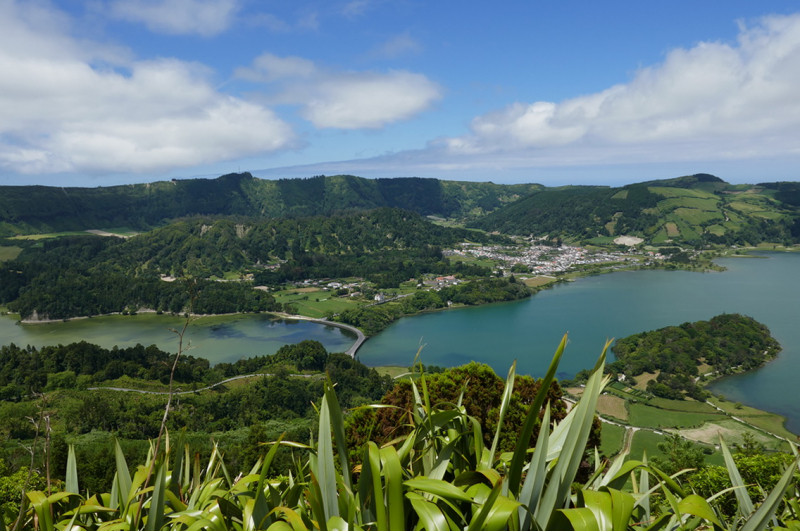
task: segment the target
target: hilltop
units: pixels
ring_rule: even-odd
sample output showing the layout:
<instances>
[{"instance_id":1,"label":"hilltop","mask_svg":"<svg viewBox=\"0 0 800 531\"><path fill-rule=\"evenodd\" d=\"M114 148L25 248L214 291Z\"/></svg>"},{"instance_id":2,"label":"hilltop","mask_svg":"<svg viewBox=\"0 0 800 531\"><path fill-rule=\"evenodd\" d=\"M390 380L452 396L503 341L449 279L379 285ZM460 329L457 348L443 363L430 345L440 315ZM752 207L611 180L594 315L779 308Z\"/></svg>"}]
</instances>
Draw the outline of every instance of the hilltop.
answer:
<instances>
[{"instance_id":1,"label":"hilltop","mask_svg":"<svg viewBox=\"0 0 800 531\"><path fill-rule=\"evenodd\" d=\"M471 218L490 212L542 188L536 184L503 185L419 178L367 179L349 175L319 176L303 179L262 180L254 177L249 173L223 175L215 179L187 179L107 187L83 188L33 186L14 186L0 187L0 237L21 234L82 230L124 226L139 230L145 230L164 225L175 219L193 215L238 216L269 218L327 216L338 213L369 210L382 207L393 207L428 215L450 218Z\"/></svg>"},{"instance_id":2,"label":"hilltop","mask_svg":"<svg viewBox=\"0 0 800 531\"><path fill-rule=\"evenodd\" d=\"M350 175L318 176L305 179L264 180L243 173L225 175L215 179L192 179L99 188L66 188L35 186L0 187L0 236L125 227L144 232L189 216L233 216L262 219L328 216L390 207L410 211L434 219L487 231L587 244L608 245L621 236L638 237L648 244L717 245L756 245L762 242L791 245L800 241L800 183L790 182L731 185L715 175L701 174L637 183L619 187L597 186L546 187L537 183L508 185L417 178L367 179Z\"/></svg>"}]
</instances>

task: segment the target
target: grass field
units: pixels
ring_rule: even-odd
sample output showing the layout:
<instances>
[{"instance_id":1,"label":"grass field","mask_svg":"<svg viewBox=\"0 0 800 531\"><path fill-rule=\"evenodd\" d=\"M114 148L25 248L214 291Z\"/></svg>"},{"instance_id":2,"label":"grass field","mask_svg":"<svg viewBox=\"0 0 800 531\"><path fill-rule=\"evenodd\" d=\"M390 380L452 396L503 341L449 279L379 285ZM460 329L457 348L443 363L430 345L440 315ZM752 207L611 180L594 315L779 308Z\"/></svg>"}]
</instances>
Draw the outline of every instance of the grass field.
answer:
<instances>
[{"instance_id":1,"label":"grass field","mask_svg":"<svg viewBox=\"0 0 800 531\"><path fill-rule=\"evenodd\" d=\"M770 450L778 450L782 449L789 450L788 446L786 442L749 427L730 418L707 423L700 427L681 430L678 432L684 437L693 440L701 441L713 445L719 444L719 438L722 437L730 448L735 444L742 444L744 433L749 433L760 443Z\"/></svg>"},{"instance_id":2,"label":"grass field","mask_svg":"<svg viewBox=\"0 0 800 531\"><path fill-rule=\"evenodd\" d=\"M637 383L634 387L645 392L647 385L648 382L657 378L661 371L657 371L654 373L643 373L635 377Z\"/></svg>"},{"instance_id":3,"label":"grass field","mask_svg":"<svg viewBox=\"0 0 800 531\"><path fill-rule=\"evenodd\" d=\"M720 401L717 397L713 397L708 400L721 409L732 415L769 432L792 440L796 440L797 435L790 432L784 426L785 420L782 416L756 409L743 405L737 409L736 404L729 401Z\"/></svg>"},{"instance_id":4,"label":"grass field","mask_svg":"<svg viewBox=\"0 0 800 531\"><path fill-rule=\"evenodd\" d=\"M408 367L392 366L380 366L373 368L381 375L388 375L395 379L409 372Z\"/></svg>"},{"instance_id":5,"label":"grass field","mask_svg":"<svg viewBox=\"0 0 800 531\"><path fill-rule=\"evenodd\" d=\"M699 190L693 189L658 187L648 187L649 191L667 198L680 197L711 199L717 200L716 196L711 193Z\"/></svg>"},{"instance_id":6,"label":"grass field","mask_svg":"<svg viewBox=\"0 0 800 531\"><path fill-rule=\"evenodd\" d=\"M613 417L622 420L628 420L629 415L625 405L625 399L615 396L606 394L599 396L597 404L597 412L601 414Z\"/></svg>"},{"instance_id":7,"label":"grass field","mask_svg":"<svg viewBox=\"0 0 800 531\"><path fill-rule=\"evenodd\" d=\"M674 211L674 215L677 215L686 222L695 225L699 225L699 224L714 220L723 220L724 218L722 214L717 211L711 212L693 208L679 208Z\"/></svg>"},{"instance_id":8,"label":"grass field","mask_svg":"<svg viewBox=\"0 0 800 531\"><path fill-rule=\"evenodd\" d=\"M525 278L523 281L527 286L532 287L538 287L547 285L552 283L556 280L554 277L544 276L534 276L536 277Z\"/></svg>"},{"instance_id":9,"label":"grass field","mask_svg":"<svg viewBox=\"0 0 800 531\"><path fill-rule=\"evenodd\" d=\"M87 235L86 231L68 231L64 232L48 233L41 234L21 235L13 237L9 239L26 240L38 240L45 239L56 238L64 236L81 235Z\"/></svg>"},{"instance_id":10,"label":"grass field","mask_svg":"<svg viewBox=\"0 0 800 531\"><path fill-rule=\"evenodd\" d=\"M601 428L601 441L600 450L601 454L610 457L618 453L622 448L625 428L615 425L603 422Z\"/></svg>"},{"instance_id":11,"label":"grass field","mask_svg":"<svg viewBox=\"0 0 800 531\"><path fill-rule=\"evenodd\" d=\"M700 413L719 414L719 412L710 405L704 402L699 402L687 400L671 400L657 397L650 400L649 405L659 408L673 411L693 413Z\"/></svg>"},{"instance_id":12,"label":"grass field","mask_svg":"<svg viewBox=\"0 0 800 531\"><path fill-rule=\"evenodd\" d=\"M666 230L667 236L671 238L680 236L681 232L676 223L672 222L667 222L664 226Z\"/></svg>"},{"instance_id":13,"label":"grass field","mask_svg":"<svg viewBox=\"0 0 800 531\"><path fill-rule=\"evenodd\" d=\"M630 459L641 460L645 451L649 460L652 457L666 457L658 448L658 444L664 441L664 435L660 435L648 430L639 430L634 435L631 446ZM714 452L713 454L705 456L705 461L707 465L724 466L724 460L721 452ZM702 444L694 446L703 448Z\"/></svg>"},{"instance_id":14,"label":"grass field","mask_svg":"<svg viewBox=\"0 0 800 531\"><path fill-rule=\"evenodd\" d=\"M783 219L784 215L778 212L772 211L760 211L752 213L752 217L758 217L766 219L775 220Z\"/></svg>"},{"instance_id":15,"label":"grass field","mask_svg":"<svg viewBox=\"0 0 800 531\"><path fill-rule=\"evenodd\" d=\"M497 267L498 261L489 259L482 258L478 258L473 256L467 256L453 255L447 257L450 261L457 262L465 262L479 266L492 268Z\"/></svg>"},{"instance_id":16,"label":"grass field","mask_svg":"<svg viewBox=\"0 0 800 531\"><path fill-rule=\"evenodd\" d=\"M0 262L2 262L15 259L22 252L22 248L15 246L0 246Z\"/></svg>"},{"instance_id":17,"label":"grass field","mask_svg":"<svg viewBox=\"0 0 800 531\"><path fill-rule=\"evenodd\" d=\"M659 202L658 205L659 209L663 212L669 212L678 208L683 208L696 209L715 212L718 211L718 207L717 207L719 200L715 198L703 199L705 198L687 197L681 197L679 198L670 198Z\"/></svg>"},{"instance_id":18,"label":"grass field","mask_svg":"<svg viewBox=\"0 0 800 531\"><path fill-rule=\"evenodd\" d=\"M628 405L630 416L629 421L631 425L658 429L663 428L695 427L700 426L706 422L722 419L725 415L719 414L668 410L660 409L639 403Z\"/></svg>"},{"instance_id":19,"label":"grass field","mask_svg":"<svg viewBox=\"0 0 800 531\"><path fill-rule=\"evenodd\" d=\"M315 318L320 318L324 317L328 311L338 313L344 310L359 307L363 302L358 302L348 298L341 298L334 295L330 292L326 292L320 291L316 288L299 288L272 293L276 301L284 304L289 303L295 306L299 315Z\"/></svg>"}]
</instances>

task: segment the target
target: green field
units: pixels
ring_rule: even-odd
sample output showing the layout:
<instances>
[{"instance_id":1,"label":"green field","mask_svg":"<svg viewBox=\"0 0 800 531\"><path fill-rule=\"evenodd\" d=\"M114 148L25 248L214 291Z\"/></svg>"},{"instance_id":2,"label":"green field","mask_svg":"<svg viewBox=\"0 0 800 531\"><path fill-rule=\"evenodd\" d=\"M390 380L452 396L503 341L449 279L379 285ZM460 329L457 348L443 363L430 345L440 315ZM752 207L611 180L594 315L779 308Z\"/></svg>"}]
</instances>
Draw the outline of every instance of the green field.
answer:
<instances>
[{"instance_id":1,"label":"green field","mask_svg":"<svg viewBox=\"0 0 800 531\"><path fill-rule=\"evenodd\" d=\"M321 318L326 316L327 312L331 312L338 313L347 309L356 308L364 302L358 302L346 297L342 298L328 291L306 291L301 288L276 292L272 294L278 302L283 304L290 303L294 305L298 314L301 315L314 318Z\"/></svg>"},{"instance_id":2,"label":"green field","mask_svg":"<svg viewBox=\"0 0 800 531\"><path fill-rule=\"evenodd\" d=\"M658 204L659 209L663 212L669 212L677 208L689 208L707 211L718 211L718 206L719 200L716 198L709 198L709 199L693 197L676 197L660 201Z\"/></svg>"},{"instance_id":3,"label":"green field","mask_svg":"<svg viewBox=\"0 0 800 531\"><path fill-rule=\"evenodd\" d=\"M726 230L722 225L712 225L706 228L706 232L716 235L721 236L725 234Z\"/></svg>"},{"instance_id":4,"label":"green field","mask_svg":"<svg viewBox=\"0 0 800 531\"><path fill-rule=\"evenodd\" d=\"M693 208L684 208L682 207L675 210L674 214L678 216L683 220L693 225L697 225L714 220L723 220L724 216L718 211L711 212Z\"/></svg>"},{"instance_id":5,"label":"green field","mask_svg":"<svg viewBox=\"0 0 800 531\"><path fill-rule=\"evenodd\" d=\"M652 457L666 457L658 448L658 443L664 442L664 435L660 435L650 430L639 430L634 435L631 446L630 459L641 460L645 451L649 460ZM724 466L724 460L722 454L718 452L714 452L713 454L705 456L705 461L707 465ZM707 448L701 445L694 445L701 448Z\"/></svg>"},{"instance_id":6,"label":"green field","mask_svg":"<svg viewBox=\"0 0 800 531\"><path fill-rule=\"evenodd\" d=\"M15 246L0 246L0 262L2 262L15 259L22 252L22 248Z\"/></svg>"},{"instance_id":7,"label":"green field","mask_svg":"<svg viewBox=\"0 0 800 531\"><path fill-rule=\"evenodd\" d=\"M66 231L63 232L23 235L15 236L9 239L26 240L36 240L56 238L64 236L85 235L89 234L84 231Z\"/></svg>"},{"instance_id":8,"label":"green field","mask_svg":"<svg viewBox=\"0 0 800 531\"><path fill-rule=\"evenodd\" d=\"M601 236L586 240L589 244L598 245L608 245L614 243L614 236Z\"/></svg>"},{"instance_id":9,"label":"green field","mask_svg":"<svg viewBox=\"0 0 800 531\"><path fill-rule=\"evenodd\" d=\"M714 194L695 189L664 187L648 187L649 191L667 198L682 197L709 199L719 200Z\"/></svg>"},{"instance_id":10,"label":"green field","mask_svg":"<svg viewBox=\"0 0 800 531\"><path fill-rule=\"evenodd\" d=\"M726 418L721 414L667 410L657 408L639 403L631 403L629 406L630 417L629 421L631 425L658 429L663 428L694 427L699 426L708 421Z\"/></svg>"},{"instance_id":11,"label":"green field","mask_svg":"<svg viewBox=\"0 0 800 531\"><path fill-rule=\"evenodd\" d=\"M601 426L601 443L600 450L601 454L610 457L618 453L622 448L625 429L623 427L603 422Z\"/></svg>"},{"instance_id":12,"label":"green field","mask_svg":"<svg viewBox=\"0 0 800 531\"><path fill-rule=\"evenodd\" d=\"M721 401L716 397L711 397L708 401L730 414L739 418L748 423L758 427L776 435L787 438L791 440L796 440L797 435L788 431L784 426L785 420L782 416L753 408L743 405L737 408L737 404L727 401Z\"/></svg>"},{"instance_id":13,"label":"green field","mask_svg":"<svg viewBox=\"0 0 800 531\"><path fill-rule=\"evenodd\" d=\"M696 413L705 413L718 414L717 410L707 403L685 400L671 400L657 397L649 400L649 405L659 408L674 411Z\"/></svg>"},{"instance_id":14,"label":"green field","mask_svg":"<svg viewBox=\"0 0 800 531\"><path fill-rule=\"evenodd\" d=\"M778 212L772 211L760 211L758 212L753 212L752 215L754 217L758 217L766 219L775 220L783 219L784 215Z\"/></svg>"},{"instance_id":15,"label":"green field","mask_svg":"<svg viewBox=\"0 0 800 531\"><path fill-rule=\"evenodd\" d=\"M472 256L451 255L447 257L450 261L455 262L465 262L479 266L492 268L497 267L498 261L485 258L479 258Z\"/></svg>"},{"instance_id":16,"label":"green field","mask_svg":"<svg viewBox=\"0 0 800 531\"><path fill-rule=\"evenodd\" d=\"M373 368L381 375L388 375L395 379L402 376L407 375L409 372L408 367L392 366L379 366Z\"/></svg>"}]
</instances>

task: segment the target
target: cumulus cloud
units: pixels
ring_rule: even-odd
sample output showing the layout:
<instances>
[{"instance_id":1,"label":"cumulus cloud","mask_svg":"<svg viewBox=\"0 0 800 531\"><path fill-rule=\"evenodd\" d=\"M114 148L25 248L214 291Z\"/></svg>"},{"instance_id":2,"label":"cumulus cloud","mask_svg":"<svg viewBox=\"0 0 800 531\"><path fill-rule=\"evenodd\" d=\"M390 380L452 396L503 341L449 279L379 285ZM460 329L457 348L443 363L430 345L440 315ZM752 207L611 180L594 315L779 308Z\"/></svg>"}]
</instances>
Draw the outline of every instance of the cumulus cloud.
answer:
<instances>
[{"instance_id":1,"label":"cumulus cloud","mask_svg":"<svg viewBox=\"0 0 800 531\"><path fill-rule=\"evenodd\" d=\"M179 35L190 34L197 34L208 37L221 33L229 28L239 8L238 0L113 0L110 4L110 12L113 17L132 22L142 23L153 32Z\"/></svg>"},{"instance_id":2,"label":"cumulus cloud","mask_svg":"<svg viewBox=\"0 0 800 531\"><path fill-rule=\"evenodd\" d=\"M23 173L71 172L140 172L161 171L263 153L291 147L295 141L293 131L268 108L220 93L210 83L210 72L201 65L175 60L109 62L109 57L92 55L91 50L102 49L97 43L82 43L69 37L64 21L56 15L61 24L51 24L43 31L42 20L51 20L21 4L0 1L0 168Z\"/></svg>"},{"instance_id":3,"label":"cumulus cloud","mask_svg":"<svg viewBox=\"0 0 800 531\"><path fill-rule=\"evenodd\" d=\"M753 27L742 26L736 43L703 42L689 49L674 49L661 64L639 70L630 82L611 87L604 91L558 102L515 103L503 109L474 118L469 135L435 141L431 147L457 156L513 153L530 163L531 159L553 162L624 162L626 156L644 160L714 157L719 158L769 156L780 153L798 153L800 147L800 43L800 15L766 17Z\"/></svg>"},{"instance_id":4,"label":"cumulus cloud","mask_svg":"<svg viewBox=\"0 0 800 531\"><path fill-rule=\"evenodd\" d=\"M280 57L267 53L255 59L251 67L237 69L236 76L242 79L267 83L280 82L268 88L273 90L270 101L283 104L300 105L300 114L318 128L359 129L376 129L398 121L408 119L425 110L442 97L441 88L423 75L406 71L372 72L332 72L319 67L311 61L298 57Z\"/></svg>"}]
</instances>

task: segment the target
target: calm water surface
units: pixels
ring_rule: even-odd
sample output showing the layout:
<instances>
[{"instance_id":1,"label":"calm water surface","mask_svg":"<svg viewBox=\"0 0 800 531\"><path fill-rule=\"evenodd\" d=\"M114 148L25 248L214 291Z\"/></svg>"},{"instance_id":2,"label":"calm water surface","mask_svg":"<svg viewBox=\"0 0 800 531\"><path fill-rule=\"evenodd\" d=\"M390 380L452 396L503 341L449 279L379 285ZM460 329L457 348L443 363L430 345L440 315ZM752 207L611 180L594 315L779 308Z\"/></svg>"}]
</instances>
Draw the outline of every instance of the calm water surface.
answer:
<instances>
[{"instance_id":1,"label":"calm water surface","mask_svg":"<svg viewBox=\"0 0 800 531\"><path fill-rule=\"evenodd\" d=\"M330 352L344 352L352 346L356 338L355 334L339 328L298 320L276 319L266 314L249 314L245 315L203 317L192 322L186 333L193 349L187 354L208 359L213 363L233 362L239 359L275 353L281 346L309 339L320 341ZM185 322L184 318L150 314L141 314L134 316L110 316L48 324L24 325L15 325L15 320L9 317L0 317L0 344L32 345L37 346L64 344L84 340L109 348L114 346L127 347L140 343L144 345L156 344L163 350L173 352L178 348L178 337L168 329L180 329Z\"/></svg>"},{"instance_id":2,"label":"calm water surface","mask_svg":"<svg viewBox=\"0 0 800 531\"><path fill-rule=\"evenodd\" d=\"M705 320L722 313L742 313L766 324L783 347L780 357L757 371L720 380L711 389L733 400L787 416L789 429L800 434L800 401L795 387L800 381L800 284L797 279L800 268L800 254L769 253L766 258L731 258L718 261L729 270L722 273L701 273L653 270L623 272L586 278L558 285L523 301L432 313L402 319L377 336L368 340L359 351L360 360L369 365L410 365L420 345L424 345L422 359L425 364L456 365L473 360L489 364L500 374L505 374L516 358L518 372L540 376L544 373L563 334L569 331L569 342L561 365L559 377L571 377L577 372L593 365L607 339L697 320Z\"/></svg>"}]
</instances>

